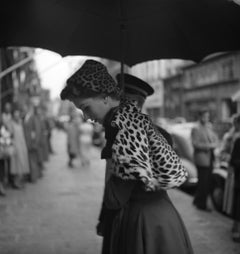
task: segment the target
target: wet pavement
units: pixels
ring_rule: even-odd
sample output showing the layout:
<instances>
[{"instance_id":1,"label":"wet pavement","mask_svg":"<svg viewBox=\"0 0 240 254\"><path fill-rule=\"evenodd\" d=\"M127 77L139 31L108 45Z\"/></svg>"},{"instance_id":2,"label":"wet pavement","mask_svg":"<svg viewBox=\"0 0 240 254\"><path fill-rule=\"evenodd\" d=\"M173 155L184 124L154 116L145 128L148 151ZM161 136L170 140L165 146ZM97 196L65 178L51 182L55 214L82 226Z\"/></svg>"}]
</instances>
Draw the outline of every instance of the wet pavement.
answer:
<instances>
[{"instance_id":1,"label":"wet pavement","mask_svg":"<svg viewBox=\"0 0 240 254\"><path fill-rule=\"evenodd\" d=\"M24 190L7 189L7 197L0 199L0 254L95 254L100 253L101 247L101 237L96 235L95 230L103 192L104 172L105 162L99 159L100 153L98 149L92 148L90 152L92 159L89 167L83 168L80 165L80 161L75 160L75 167L71 169L67 167L66 138L63 132L58 131L54 131L53 136L53 145L55 152L45 165L44 176L36 184L27 184ZM192 197L189 195L177 190L170 190L169 194L183 218L191 238L195 254L240 254L240 244L233 243L230 237L230 232L232 223L230 219L216 212L208 213L196 210L192 205Z\"/></svg>"}]
</instances>

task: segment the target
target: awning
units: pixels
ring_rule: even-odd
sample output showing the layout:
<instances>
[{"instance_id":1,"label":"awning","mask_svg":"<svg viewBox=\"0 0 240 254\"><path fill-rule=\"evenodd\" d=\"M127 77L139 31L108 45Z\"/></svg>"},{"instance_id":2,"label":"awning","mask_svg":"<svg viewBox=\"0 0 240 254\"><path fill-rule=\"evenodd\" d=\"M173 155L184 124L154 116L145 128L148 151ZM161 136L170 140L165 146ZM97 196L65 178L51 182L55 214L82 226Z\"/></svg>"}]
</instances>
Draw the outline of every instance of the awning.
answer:
<instances>
[{"instance_id":1,"label":"awning","mask_svg":"<svg viewBox=\"0 0 240 254\"><path fill-rule=\"evenodd\" d=\"M232 100L232 101L236 102L239 101L240 103L240 90L237 91L237 92L233 94L231 98Z\"/></svg>"}]
</instances>

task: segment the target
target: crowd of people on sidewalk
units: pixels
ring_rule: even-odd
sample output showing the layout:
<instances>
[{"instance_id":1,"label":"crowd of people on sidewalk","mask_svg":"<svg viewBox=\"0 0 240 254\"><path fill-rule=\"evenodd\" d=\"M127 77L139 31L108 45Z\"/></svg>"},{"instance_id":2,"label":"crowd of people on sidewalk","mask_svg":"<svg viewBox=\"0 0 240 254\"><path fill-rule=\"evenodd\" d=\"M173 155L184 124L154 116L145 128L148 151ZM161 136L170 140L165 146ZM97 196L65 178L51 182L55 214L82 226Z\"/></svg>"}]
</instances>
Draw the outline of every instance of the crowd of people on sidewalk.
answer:
<instances>
[{"instance_id":1,"label":"crowd of people on sidewalk","mask_svg":"<svg viewBox=\"0 0 240 254\"><path fill-rule=\"evenodd\" d=\"M53 151L51 143L51 132L53 127L53 123L46 110L44 107L36 106L30 103L21 107L13 105L9 102L4 105L3 111L0 116L0 196L5 197L7 194L6 188L13 188L19 190L23 189L28 181L29 182L33 183L43 176L44 164L48 160L50 155Z\"/></svg>"}]
</instances>

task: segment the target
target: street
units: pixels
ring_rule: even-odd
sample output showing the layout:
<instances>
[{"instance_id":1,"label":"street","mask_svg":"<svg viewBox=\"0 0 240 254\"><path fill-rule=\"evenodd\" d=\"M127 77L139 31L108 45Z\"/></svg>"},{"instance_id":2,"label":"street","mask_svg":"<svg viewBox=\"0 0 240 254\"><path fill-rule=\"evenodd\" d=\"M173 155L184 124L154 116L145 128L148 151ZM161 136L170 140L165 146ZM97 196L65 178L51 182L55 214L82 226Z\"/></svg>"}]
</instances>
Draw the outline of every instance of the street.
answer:
<instances>
[{"instance_id":1,"label":"street","mask_svg":"<svg viewBox=\"0 0 240 254\"><path fill-rule=\"evenodd\" d=\"M43 178L34 184L29 183L23 190L19 190L7 189L7 197L0 199L0 254L95 254L100 253L101 249L101 237L97 236L95 230L99 213L103 191L105 161L100 160L100 151L94 148L91 149L91 163L89 167L81 168L79 160L75 160L75 168L67 168L66 135L62 132L54 129L52 141L55 154L52 155L46 164ZM240 254L240 244L232 242L230 233L232 224L231 220L215 211L208 213L197 210L192 206L192 197L189 195L178 190L170 190L169 194L181 215L186 225L196 254Z\"/></svg>"}]
</instances>

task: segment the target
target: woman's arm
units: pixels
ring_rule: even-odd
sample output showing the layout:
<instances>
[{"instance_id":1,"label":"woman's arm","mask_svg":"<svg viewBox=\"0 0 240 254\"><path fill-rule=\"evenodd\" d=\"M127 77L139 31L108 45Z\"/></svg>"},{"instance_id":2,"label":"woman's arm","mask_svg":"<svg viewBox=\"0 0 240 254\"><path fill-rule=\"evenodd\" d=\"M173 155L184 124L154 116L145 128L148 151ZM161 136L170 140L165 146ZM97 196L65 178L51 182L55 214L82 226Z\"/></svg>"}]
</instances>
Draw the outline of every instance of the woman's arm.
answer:
<instances>
[{"instance_id":1,"label":"woman's arm","mask_svg":"<svg viewBox=\"0 0 240 254\"><path fill-rule=\"evenodd\" d=\"M150 119L146 115L138 113L131 113L126 112L119 116L119 120L114 122L118 125L119 130L112 147L112 152L113 174L124 180L135 180L142 183L146 191L152 191L160 189L167 189L180 186L186 179L187 173L175 151L171 147L163 136L156 132L154 127Z\"/></svg>"}]
</instances>

